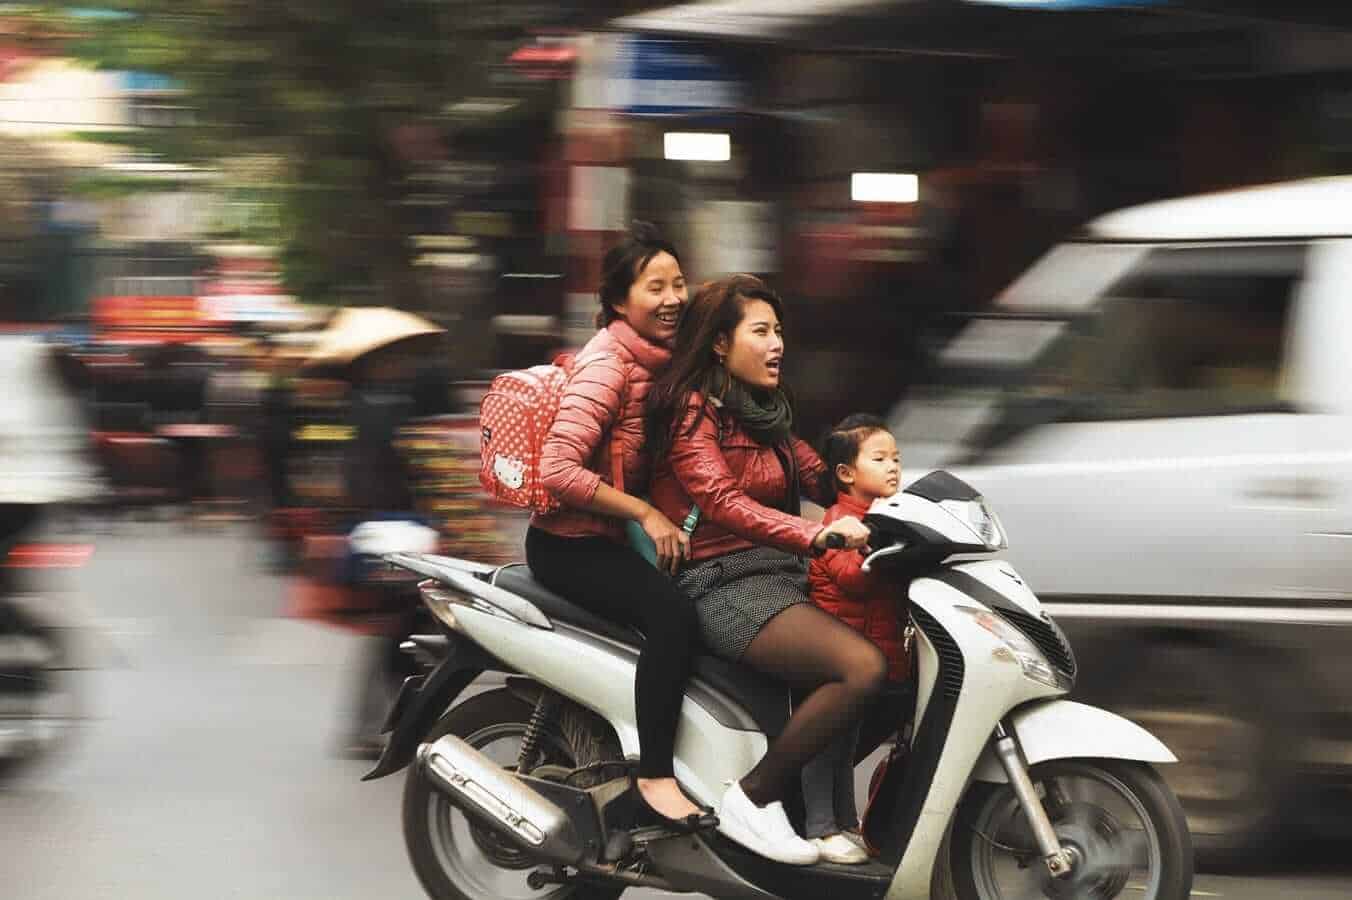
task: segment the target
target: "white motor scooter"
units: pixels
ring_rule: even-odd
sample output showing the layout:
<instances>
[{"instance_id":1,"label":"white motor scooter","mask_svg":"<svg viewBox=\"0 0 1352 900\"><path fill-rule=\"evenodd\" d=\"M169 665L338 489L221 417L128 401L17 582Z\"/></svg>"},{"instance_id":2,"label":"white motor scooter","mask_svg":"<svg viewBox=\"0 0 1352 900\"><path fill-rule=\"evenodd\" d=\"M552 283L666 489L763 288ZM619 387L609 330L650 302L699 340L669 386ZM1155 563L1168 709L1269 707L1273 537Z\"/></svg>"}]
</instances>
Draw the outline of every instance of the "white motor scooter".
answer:
<instances>
[{"instance_id":1,"label":"white motor scooter","mask_svg":"<svg viewBox=\"0 0 1352 900\"><path fill-rule=\"evenodd\" d=\"M633 682L641 635L593 615L538 586L525 566L492 567L445 557L395 553L387 561L428 577L420 586L423 600L445 629L442 634L413 636L405 647L424 661L426 672L407 681L386 721L390 742L369 780L414 763L404 790L404 828L410 856L428 894L437 898L615 897L632 885L744 898L854 898L991 900L1034 897L1187 900L1192 882L1192 852L1183 812L1151 765L1176 761L1170 751L1145 730L1109 712L1068 701L1077 667L1067 641L1011 566L1000 560L951 561L1005 548L1002 526L975 490L947 473L936 471L872 506L866 520L875 535L866 567L895 578L917 627L918 691L909 754L876 788L867 829L880 854L870 865L794 867L766 860L712 831L678 835L636 819L632 770L638 751ZM754 765L790 714L787 688L748 669L702 656L683 703L676 747L675 774L692 797L710 805ZM506 686L460 699L471 682L488 670L506 673Z\"/></svg>"}]
</instances>

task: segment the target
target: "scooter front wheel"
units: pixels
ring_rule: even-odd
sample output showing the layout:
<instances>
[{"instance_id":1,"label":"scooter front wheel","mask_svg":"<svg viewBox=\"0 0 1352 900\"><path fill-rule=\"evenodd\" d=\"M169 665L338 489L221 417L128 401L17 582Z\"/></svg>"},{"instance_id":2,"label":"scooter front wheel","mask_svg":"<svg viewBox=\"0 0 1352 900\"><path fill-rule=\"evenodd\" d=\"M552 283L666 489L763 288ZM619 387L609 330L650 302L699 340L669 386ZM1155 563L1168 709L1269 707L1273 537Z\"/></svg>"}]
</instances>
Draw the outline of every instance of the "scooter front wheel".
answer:
<instances>
[{"instance_id":1,"label":"scooter front wheel","mask_svg":"<svg viewBox=\"0 0 1352 900\"><path fill-rule=\"evenodd\" d=\"M1160 776L1146 764L1114 760L1056 760L1033 766L1029 772L1062 846L1071 849L1074 863L1070 874L1054 879L1045 867L1024 813L1009 785L975 784L962 801L955 818L949 853L953 886L959 900L1007 900L1040 897L1062 900L1109 900L1119 897L1146 900L1188 900L1193 876L1193 852L1181 806Z\"/></svg>"}]
</instances>

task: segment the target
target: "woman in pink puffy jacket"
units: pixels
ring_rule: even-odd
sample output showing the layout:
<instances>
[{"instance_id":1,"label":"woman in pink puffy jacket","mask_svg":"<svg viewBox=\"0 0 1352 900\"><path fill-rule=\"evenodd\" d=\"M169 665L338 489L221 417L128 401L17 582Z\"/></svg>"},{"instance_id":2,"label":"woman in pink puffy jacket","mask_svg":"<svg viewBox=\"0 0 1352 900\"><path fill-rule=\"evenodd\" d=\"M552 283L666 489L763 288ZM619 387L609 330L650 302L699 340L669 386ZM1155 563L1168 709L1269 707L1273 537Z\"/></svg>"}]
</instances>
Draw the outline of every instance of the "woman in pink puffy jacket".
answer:
<instances>
[{"instance_id":1,"label":"woman in pink puffy jacket","mask_svg":"<svg viewBox=\"0 0 1352 900\"><path fill-rule=\"evenodd\" d=\"M598 322L600 329L577 356L555 420L541 449L541 483L564 504L556 513L533 516L526 540L527 560L535 578L555 592L601 616L636 627L649 636L637 663L635 699L641 756L637 774L639 795L663 823L685 831L717 825L711 811L695 805L679 788L673 773L673 752L678 717L698 637L697 619L692 602L677 592L669 576L688 554L688 536L645 499L651 465L644 451L644 405L651 384L671 360L671 347L688 294L676 250L648 225L636 222L632 234L604 256ZM658 569L627 544L624 524L636 521L656 545ZM622 485L612 484L612 452L621 453Z\"/></svg>"}]
</instances>

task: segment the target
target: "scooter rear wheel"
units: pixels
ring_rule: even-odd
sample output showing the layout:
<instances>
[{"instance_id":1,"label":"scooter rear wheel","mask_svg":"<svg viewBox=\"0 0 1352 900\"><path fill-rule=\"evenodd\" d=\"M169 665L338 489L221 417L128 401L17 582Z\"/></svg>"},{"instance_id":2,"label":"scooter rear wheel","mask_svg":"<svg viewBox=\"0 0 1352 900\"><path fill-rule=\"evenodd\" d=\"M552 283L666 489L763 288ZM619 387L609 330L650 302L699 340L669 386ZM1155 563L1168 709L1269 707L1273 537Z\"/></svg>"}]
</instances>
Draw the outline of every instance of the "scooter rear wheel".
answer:
<instances>
[{"instance_id":1,"label":"scooter rear wheel","mask_svg":"<svg viewBox=\"0 0 1352 900\"><path fill-rule=\"evenodd\" d=\"M429 897L440 900L617 900L625 886L588 883L565 885L547 893L530 886L527 880L538 864L488 828L472 822L422 776L416 767L410 767L405 783L403 815L405 841L413 868ZM507 689L496 689L469 698L446 713L424 740L431 741L451 733L506 767L513 767L534 707ZM599 746L584 750L572 746L557 728L546 728L540 738L545 766L572 769L595 760L578 758L598 752L621 758L611 736L598 736Z\"/></svg>"}]
</instances>

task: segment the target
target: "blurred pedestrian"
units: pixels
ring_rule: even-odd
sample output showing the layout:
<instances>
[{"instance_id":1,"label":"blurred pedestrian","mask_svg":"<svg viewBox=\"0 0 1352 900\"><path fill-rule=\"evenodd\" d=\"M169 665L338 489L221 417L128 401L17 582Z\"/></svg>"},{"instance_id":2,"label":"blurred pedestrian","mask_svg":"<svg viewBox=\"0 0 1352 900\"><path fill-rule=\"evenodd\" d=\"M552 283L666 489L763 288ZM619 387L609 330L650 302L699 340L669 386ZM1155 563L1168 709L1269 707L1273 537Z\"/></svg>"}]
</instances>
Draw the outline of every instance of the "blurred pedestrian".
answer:
<instances>
[{"instance_id":1,"label":"blurred pedestrian","mask_svg":"<svg viewBox=\"0 0 1352 900\"><path fill-rule=\"evenodd\" d=\"M395 344L365 354L352 363L349 423L354 430L343 461L345 493L353 532L370 522L423 522L415 509L412 472L396 445L400 429L413 418L416 410L413 392L417 363L406 347ZM340 578L360 602L372 604L373 632L359 678L352 716L342 752L354 758L376 758L384 744L378 732L388 706L405 678L413 673L413 662L399 647L410 631L417 608L416 592L409 591L407 585L380 583L380 561L350 546L341 563Z\"/></svg>"}]
</instances>

